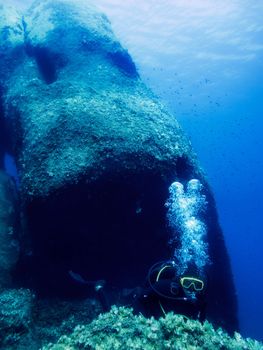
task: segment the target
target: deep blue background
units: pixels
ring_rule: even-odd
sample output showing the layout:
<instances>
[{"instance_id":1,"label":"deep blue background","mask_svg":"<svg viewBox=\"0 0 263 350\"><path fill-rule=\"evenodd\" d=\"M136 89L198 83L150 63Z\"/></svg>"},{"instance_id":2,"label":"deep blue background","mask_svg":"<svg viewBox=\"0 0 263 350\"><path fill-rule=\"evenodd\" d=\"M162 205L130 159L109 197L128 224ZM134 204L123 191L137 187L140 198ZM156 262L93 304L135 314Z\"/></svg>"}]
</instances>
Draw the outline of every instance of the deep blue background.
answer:
<instances>
[{"instance_id":1,"label":"deep blue background","mask_svg":"<svg viewBox=\"0 0 263 350\"><path fill-rule=\"evenodd\" d=\"M231 258L239 302L241 334L263 340L263 300L263 263L262 254L263 244L262 225L263 195L263 161L262 157L263 143L262 139L263 121L263 2L246 0L165 0L161 1L149 0L94 0L93 2L109 16L115 32L134 59L142 77L163 100L168 107L175 115L190 138L202 165L206 172L215 195L221 224L223 228L227 245ZM25 7L30 1L8 0Z\"/></svg>"}]
</instances>

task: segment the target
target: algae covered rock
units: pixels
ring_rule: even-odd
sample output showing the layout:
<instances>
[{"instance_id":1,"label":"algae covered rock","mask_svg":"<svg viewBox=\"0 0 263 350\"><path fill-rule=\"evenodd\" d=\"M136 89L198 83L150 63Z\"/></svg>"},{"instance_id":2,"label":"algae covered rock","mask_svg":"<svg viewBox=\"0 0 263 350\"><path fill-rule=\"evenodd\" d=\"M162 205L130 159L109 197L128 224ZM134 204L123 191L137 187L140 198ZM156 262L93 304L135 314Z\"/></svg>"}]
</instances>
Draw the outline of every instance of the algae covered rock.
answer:
<instances>
[{"instance_id":1,"label":"algae covered rock","mask_svg":"<svg viewBox=\"0 0 263 350\"><path fill-rule=\"evenodd\" d=\"M140 282L146 275L146 270L154 261L169 254L167 246L168 234L164 232L165 220L164 204L168 186L175 177L201 176L201 171L197 164L189 142L174 117L166 111L159 101L141 80L130 56L117 40L106 17L86 2L78 1L58 1L44 0L35 2L24 16L26 57L7 82L8 89L4 97L6 112L11 120L15 155L21 182L21 192L35 255L45 269L44 274L54 273L58 276L56 283L70 270L86 275L84 267L93 266L87 279L111 279L113 284L127 283L124 278L132 284ZM60 257L72 256L66 263L62 272L55 270L61 268ZM147 257L144 253L149 241L153 247ZM120 260L126 273L120 277ZM53 256L58 263L54 268Z\"/></svg>"},{"instance_id":2,"label":"algae covered rock","mask_svg":"<svg viewBox=\"0 0 263 350\"><path fill-rule=\"evenodd\" d=\"M71 296L87 292L87 285L94 285L94 281L103 280L110 295L117 290L136 287L143 284L152 265L158 261L171 259L170 233L167 228L165 204L170 184L175 181L185 184L191 179L200 179L209 205L203 219L208 226L207 239L212 263L209 269L209 290L207 300L207 314L210 319L232 331L238 327L236 299L229 260L218 221L212 194L190 144L178 124L175 117L168 112L141 80L131 56L121 45L113 33L108 19L85 1L51 0L35 1L23 18L24 47L19 62L9 74L3 77L5 87L2 96L4 114L10 120L12 128L13 149L19 174L24 217L26 222L25 232L31 243L30 255L31 261L24 268L34 282L34 287L39 293ZM79 286L72 276L80 276L79 281L88 281L86 285Z\"/></svg>"},{"instance_id":3,"label":"algae covered rock","mask_svg":"<svg viewBox=\"0 0 263 350\"><path fill-rule=\"evenodd\" d=\"M49 195L54 191L64 186L73 185L84 180L90 183L99 181L102 177L128 173L144 175L148 171L165 178L179 175L187 167L193 168L195 163L189 143L183 134L175 118L168 113L139 78L136 68L129 54L119 43L113 33L108 19L85 2L77 1L54 1L36 1L25 17L25 42L28 55L20 67L10 80L6 100L9 116L13 119L15 134L15 142L20 145L16 150L17 160L20 173L22 190L26 200ZM199 174L200 170L196 166L192 173Z\"/></svg>"},{"instance_id":4,"label":"algae covered rock","mask_svg":"<svg viewBox=\"0 0 263 350\"><path fill-rule=\"evenodd\" d=\"M198 350L209 350L214 349L235 350L239 349L256 350L262 349L263 344L250 339L243 339L237 332L232 338L220 329L215 330L211 324L207 322L201 324L200 322L187 319L183 316L169 313L163 318L157 320L153 318L147 319L140 315L135 317L131 309L113 307L109 313L101 314L96 320L85 326L77 326L72 334L61 337L57 344L45 346L42 350L76 350L80 349L95 350L136 350L162 350L166 349L177 350L187 349Z\"/></svg>"},{"instance_id":5,"label":"algae covered rock","mask_svg":"<svg viewBox=\"0 0 263 350\"><path fill-rule=\"evenodd\" d=\"M19 251L19 246L16 234L17 228L17 201L15 185L14 183L8 175L2 171L0 171L0 289L4 287L10 286L11 280L11 276L10 274L14 267L18 259Z\"/></svg>"},{"instance_id":6,"label":"algae covered rock","mask_svg":"<svg viewBox=\"0 0 263 350\"><path fill-rule=\"evenodd\" d=\"M26 349L35 350L40 349L40 347L51 342L55 342L64 334L70 333L78 325L83 325L92 321L102 311L99 304L94 300L89 299L79 300L45 299L40 299L35 296L32 291L25 289L6 289L0 293L0 350L22 350Z\"/></svg>"},{"instance_id":7,"label":"algae covered rock","mask_svg":"<svg viewBox=\"0 0 263 350\"><path fill-rule=\"evenodd\" d=\"M32 305L33 297L30 291L25 289L8 289L0 293L0 349L23 349L34 348L34 344L32 336L33 331L32 314Z\"/></svg>"}]
</instances>

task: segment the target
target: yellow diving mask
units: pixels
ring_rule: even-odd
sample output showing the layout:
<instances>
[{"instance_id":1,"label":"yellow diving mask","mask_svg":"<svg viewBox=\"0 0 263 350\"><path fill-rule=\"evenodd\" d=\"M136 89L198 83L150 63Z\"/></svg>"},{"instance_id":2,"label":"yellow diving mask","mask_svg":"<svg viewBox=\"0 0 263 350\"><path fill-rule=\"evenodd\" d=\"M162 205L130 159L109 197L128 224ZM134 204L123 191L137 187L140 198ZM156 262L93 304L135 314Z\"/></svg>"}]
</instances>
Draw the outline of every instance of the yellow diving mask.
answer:
<instances>
[{"instance_id":1,"label":"yellow diving mask","mask_svg":"<svg viewBox=\"0 0 263 350\"><path fill-rule=\"evenodd\" d=\"M181 286L185 289L191 289L198 292L202 291L204 288L204 281L201 280L201 279L193 277L182 277L181 279L180 277L180 282Z\"/></svg>"}]
</instances>

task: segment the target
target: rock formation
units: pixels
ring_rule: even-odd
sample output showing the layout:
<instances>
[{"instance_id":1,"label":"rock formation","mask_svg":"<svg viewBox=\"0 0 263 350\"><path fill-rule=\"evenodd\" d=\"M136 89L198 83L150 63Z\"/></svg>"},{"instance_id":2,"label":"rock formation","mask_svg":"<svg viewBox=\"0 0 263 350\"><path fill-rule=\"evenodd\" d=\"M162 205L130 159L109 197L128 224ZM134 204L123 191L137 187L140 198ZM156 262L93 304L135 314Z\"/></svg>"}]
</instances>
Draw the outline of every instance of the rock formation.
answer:
<instances>
[{"instance_id":1,"label":"rock formation","mask_svg":"<svg viewBox=\"0 0 263 350\"><path fill-rule=\"evenodd\" d=\"M35 2L25 15L23 21L16 16L14 21L9 21L6 41L11 48L1 54L6 58L0 64L2 87L3 114L10 122L14 153L21 183L20 189L24 213L27 223L27 234L30 238L34 266L31 272L35 280L35 287L42 293L61 293L65 290L76 293L69 272L79 273L85 280L104 280L112 288L131 288L143 283L151 265L159 260L168 259L172 253L168 243L170 234L166 224L166 209L164 205L168 197L168 188L173 181L184 183L193 178L199 179L204 186L208 203L208 211L206 217L209 252L213 263L210 267L210 288L208 300L208 317L231 331L237 327L235 294L229 261L218 221L212 194L189 143L173 115L169 114L159 101L141 80L130 55L120 44L113 33L108 19L84 1L44 0ZM11 38L17 27L17 42Z\"/></svg>"}]
</instances>

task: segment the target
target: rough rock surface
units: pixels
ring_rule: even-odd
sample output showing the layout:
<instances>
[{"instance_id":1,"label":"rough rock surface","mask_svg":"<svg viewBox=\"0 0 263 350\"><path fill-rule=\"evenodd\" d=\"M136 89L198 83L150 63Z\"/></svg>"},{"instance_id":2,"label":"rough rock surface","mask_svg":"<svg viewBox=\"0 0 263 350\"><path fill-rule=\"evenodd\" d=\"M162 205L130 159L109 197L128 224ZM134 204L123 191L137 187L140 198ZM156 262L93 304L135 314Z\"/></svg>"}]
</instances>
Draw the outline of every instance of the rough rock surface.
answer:
<instances>
[{"instance_id":1,"label":"rough rock surface","mask_svg":"<svg viewBox=\"0 0 263 350\"><path fill-rule=\"evenodd\" d=\"M206 322L202 325L200 322L186 319L181 315L168 314L163 318L156 320L152 318L146 319L142 315L136 316L133 314L131 309L119 308L113 307L110 312L101 315L91 323L84 326L80 326L76 327L72 334L68 334L63 336L59 339L58 343L45 346L42 350L77 350L82 349L91 350L95 349L106 350L124 350L128 349L133 350L180 350L184 349L203 350L221 349L230 350L242 349L253 350L258 350L262 349L262 343L248 339L244 339L237 332L232 338L220 329L215 330L210 323Z\"/></svg>"},{"instance_id":2,"label":"rough rock surface","mask_svg":"<svg viewBox=\"0 0 263 350\"><path fill-rule=\"evenodd\" d=\"M30 291L25 289L8 289L0 293L0 348L3 349L35 349L34 344L32 336L33 331L32 314L32 303L33 297Z\"/></svg>"},{"instance_id":3,"label":"rough rock surface","mask_svg":"<svg viewBox=\"0 0 263 350\"><path fill-rule=\"evenodd\" d=\"M14 62L14 67L8 75L2 74L3 86L3 113L11 120L14 151L19 172L24 213L27 221L27 234L32 242L32 261L26 268L26 272L34 276L36 289L41 293L76 293L75 284L69 272L77 273L87 281L104 280L113 288L130 288L143 283L152 264L159 260L167 259L171 256L164 204L168 196L168 186L175 180L185 183L192 178L198 178L204 185L209 207L204 219L207 223L209 251L212 262L209 273L208 317L229 330L237 328L236 300L229 261L219 225L212 195L189 143L174 117L166 111L159 101L143 83L129 54L119 43L112 32L109 21L85 2L64 0L43 0L35 2L24 17L24 47L18 63L12 50L7 57ZM4 60L0 72L6 72ZM17 25L10 21L11 28ZM20 41L16 46L21 50Z\"/></svg>"},{"instance_id":4,"label":"rough rock surface","mask_svg":"<svg viewBox=\"0 0 263 350\"><path fill-rule=\"evenodd\" d=\"M130 172L142 174L148 171L170 179L180 175L179 161L190 167L194 167L193 155L190 150L189 143L184 136L175 118L167 113L159 102L140 80L134 64L130 56L120 45L112 32L108 20L88 5L77 5L78 1L41 1L35 3L25 18L26 26L26 46L28 55L10 81L7 97L8 112L13 121L16 132L16 143L20 145L16 151L21 180L22 190L25 197L48 196L50 192L69 184L74 184L84 179L89 182L97 181L102 175ZM197 176L199 170L196 166L192 172Z\"/></svg>"},{"instance_id":5,"label":"rough rock surface","mask_svg":"<svg viewBox=\"0 0 263 350\"><path fill-rule=\"evenodd\" d=\"M38 345L37 349L46 344L57 341L63 334L71 333L74 328L78 325L85 325L89 323L101 313L102 311L101 305L94 299L70 300L57 299L40 299L35 301L33 309L34 337Z\"/></svg>"},{"instance_id":6,"label":"rough rock surface","mask_svg":"<svg viewBox=\"0 0 263 350\"><path fill-rule=\"evenodd\" d=\"M21 183L21 190L36 255L41 258L55 254L49 242L54 239L53 246L62 246L61 258L73 251L72 263L66 267L67 271L74 269L83 273L82 268L92 263L100 269L94 269L89 279L106 279L110 276L114 284L119 284L110 271L116 271L120 260L127 269L127 276L138 274L137 284L146 274L146 268L156 260L168 255L167 236L164 232L161 248L159 242L163 231L165 192L161 193L175 178L200 177L201 173L189 143L174 117L167 112L158 100L139 78L136 68L129 54L118 42L106 17L87 4L80 1L36 1L24 17L26 55L9 80L5 101L6 112L12 121L13 139ZM143 252L151 239L154 244L148 257ZM105 264L112 265L105 276ZM143 229L145 242L141 244L140 239ZM137 250L139 262L133 262ZM113 235L115 241L109 242L109 236ZM146 266L138 273L138 266ZM87 224L86 213L91 213ZM140 215L142 205L145 216ZM49 261L40 261L46 266ZM101 242L105 242L105 247L101 247Z\"/></svg>"},{"instance_id":7,"label":"rough rock surface","mask_svg":"<svg viewBox=\"0 0 263 350\"><path fill-rule=\"evenodd\" d=\"M25 349L35 350L40 349L40 347L51 342L55 342L64 334L71 333L74 328L78 325L84 325L92 321L102 311L99 303L95 299L73 300L49 299L39 299L28 289L6 289L0 293L0 350L27 350Z\"/></svg>"}]
</instances>

